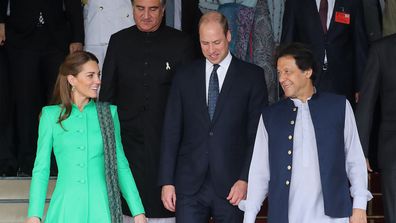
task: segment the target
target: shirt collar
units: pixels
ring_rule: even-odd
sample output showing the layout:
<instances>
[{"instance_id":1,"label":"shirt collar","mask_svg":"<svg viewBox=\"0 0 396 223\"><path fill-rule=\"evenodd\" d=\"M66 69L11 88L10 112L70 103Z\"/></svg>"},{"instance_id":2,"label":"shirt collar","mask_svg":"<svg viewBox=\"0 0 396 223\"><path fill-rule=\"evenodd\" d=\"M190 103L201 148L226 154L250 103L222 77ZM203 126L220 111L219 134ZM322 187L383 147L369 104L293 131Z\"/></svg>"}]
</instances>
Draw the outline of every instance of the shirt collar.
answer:
<instances>
[{"instance_id":1,"label":"shirt collar","mask_svg":"<svg viewBox=\"0 0 396 223\"><path fill-rule=\"evenodd\" d=\"M290 98L294 103L295 107L296 106L303 104L305 103L300 100L301 99L295 98ZM313 89L313 95L310 96L312 97L308 97L306 103L308 103L317 92L315 86Z\"/></svg>"},{"instance_id":2,"label":"shirt collar","mask_svg":"<svg viewBox=\"0 0 396 223\"><path fill-rule=\"evenodd\" d=\"M228 68L231 62L232 58L232 56L230 52L228 50L228 53L226 57L219 63L221 69L222 68ZM212 70L213 65L207 58L206 61L206 66L207 68L211 68Z\"/></svg>"}]
</instances>

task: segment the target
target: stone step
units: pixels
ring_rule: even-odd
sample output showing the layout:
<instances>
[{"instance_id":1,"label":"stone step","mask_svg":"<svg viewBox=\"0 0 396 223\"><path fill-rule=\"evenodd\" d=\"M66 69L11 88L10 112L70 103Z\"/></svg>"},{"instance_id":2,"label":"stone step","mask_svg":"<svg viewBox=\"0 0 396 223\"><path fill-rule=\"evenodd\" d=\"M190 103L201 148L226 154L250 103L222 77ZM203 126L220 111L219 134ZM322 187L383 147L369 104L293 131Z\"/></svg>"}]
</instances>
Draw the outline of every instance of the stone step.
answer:
<instances>
[{"instance_id":1,"label":"stone step","mask_svg":"<svg viewBox=\"0 0 396 223\"><path fill-rule=\"evenodd\" d=\"M22 223L25 221L27 214L29 199L29 194L31 178L29 177L0 177L0 223ZM46 212L52 194L56 183L56 178L51 177L49 181L46 199L45 212Z\"/></svg>"},{"instance_id":2,"label":"stone step","mask_svg":"<svg viewBox=\"0 0 396 223\"><path fill-rule=\"evenodd\" d=\"M29 198L29 194L31 178L9 177L3 177L5 178L0 178L0 203L3 203L7 201L10 201L14 199L21 200L28 200ZM56 178L51 178L48 184L47 199L50 199L51 196L55 186L56 180Z\"/></svg>"},{"instance_id":3,"label":"stone step","mask_svg":"<svg viewBox=\"0 0 396 223\"><path fill-rule=\"evenodd\" d=\"M27 214L28 207L28 203L24 202L22 203L0 203L0 223L22 223L25 221ZM46 211L48 207L48 203L46 203L45 207L45 211Z\"/></svg>"}]
</instances>

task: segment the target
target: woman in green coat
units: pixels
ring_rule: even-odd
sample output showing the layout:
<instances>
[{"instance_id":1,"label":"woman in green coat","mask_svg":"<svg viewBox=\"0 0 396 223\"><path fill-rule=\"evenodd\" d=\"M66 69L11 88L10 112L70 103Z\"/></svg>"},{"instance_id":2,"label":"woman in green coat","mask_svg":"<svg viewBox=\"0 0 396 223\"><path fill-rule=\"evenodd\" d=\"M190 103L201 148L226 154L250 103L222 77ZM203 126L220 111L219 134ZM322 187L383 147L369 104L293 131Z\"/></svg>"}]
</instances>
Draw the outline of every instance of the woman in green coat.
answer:
<instances>
[{"instance_id":1,"label":"woman in green coat","mask_svg":"<svg viewBox=\"0 0 396 223\"><path fill-rule=\"evenodd\" d=\"M36 223L42 220L49 177L51 151L54 151L59 171L55 189L52 196L46 217L44 222L53 223L122 223L122 217L119 194L119 190L127 202L136 223L146 223L143 207L127 160L124 154L121 142L119 121L115 105L111 106L108 115L114 124L112 125L114 134L105 135L102 138L103 125L98 116L99 106L93 99L97 97L97 91L100 85L100 75L97 58L93 54L86 52L77 52L68 56L60 67L59 74L54 91L54 100L56 105L43 107L40 119L37 154L32 175L29 206L27 223Z\"/></svg>"}]
</instances>

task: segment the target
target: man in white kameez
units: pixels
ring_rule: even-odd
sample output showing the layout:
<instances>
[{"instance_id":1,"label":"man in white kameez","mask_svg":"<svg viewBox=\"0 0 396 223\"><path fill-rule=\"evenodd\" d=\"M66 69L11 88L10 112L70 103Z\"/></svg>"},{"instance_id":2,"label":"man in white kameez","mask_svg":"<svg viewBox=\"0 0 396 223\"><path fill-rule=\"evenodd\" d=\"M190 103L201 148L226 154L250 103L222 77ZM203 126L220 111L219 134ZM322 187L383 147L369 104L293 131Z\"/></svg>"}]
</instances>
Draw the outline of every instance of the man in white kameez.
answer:
<instances>
[{"instance_id":1,"label":"man in white kameez","mask_svg":"<svg viewBox=\"0 0 396 223\"><path fill-rule=\"evenodd\" d=\"M287 98L265 109L259 123L249 174L247 200L240 203L239 208L245 211L244 223L254 223L263 201L268 196L269 207L268 214L268 223L366 223L366 204L372 197L367 188L367 179L366 164L361 146L351 105L345 97L329 93L317 92L313 84L315 65L313 54L302 44L291 44L280 49L277 56L277 66L279 82Z\"/></svg>"}]
</instances>

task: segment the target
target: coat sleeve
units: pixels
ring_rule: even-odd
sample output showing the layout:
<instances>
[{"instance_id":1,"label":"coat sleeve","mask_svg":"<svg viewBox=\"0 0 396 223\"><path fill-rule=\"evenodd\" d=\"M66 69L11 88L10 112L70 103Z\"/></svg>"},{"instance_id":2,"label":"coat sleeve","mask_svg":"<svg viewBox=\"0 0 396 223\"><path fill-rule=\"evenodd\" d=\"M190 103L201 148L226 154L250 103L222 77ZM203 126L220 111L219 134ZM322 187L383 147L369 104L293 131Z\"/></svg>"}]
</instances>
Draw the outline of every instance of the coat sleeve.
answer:
<instances>
[{"instance_id":1,"label":"coat sleeve","mask_svg":"<svg viewBox=\"0 0 396 223\"><path fill-rule=\"evenodd\" d=\"M30 195L29 202L28 217L37 217L42 218L43 214L47 191L50 171L51 154L53 145L53 128L54 120L51 119L51 111L45 107L43 107L41 115L39 125L39 133L37 145L37 150L36 157L32 174L32 178L30 188Z\"/></svg>"},{"instance_id":2,"label":"coat sleeve","mask_svg":"<svg viewBox=\"0 0 396 223\"><path fill-rule=\"evenodd\" d=\"M64 0L65 12L69 23L71 27L71 43L77 42L80 43L84 43L84 31L83 12L82 5L80 0Z\"/></svg>"},{"instance_id":3,"label":"coat sleeve","mask_svg":"<svg viewBox=\"0 0 396 223\"><path fill-rule=\"evenodd\" d=\"M368 60L365 68L361 91L360 92L360 97L359 101L357 105L356 114L356 120L360 138L363 150L366 157L368 156L370 137L375 109L376 103L378 99L380 88L380 66L379 57L377 49L377 45L373 45L370 51Z\"/></svg>"},{"instance_id":4,"label":"coat sleeve","mask_svg":"<svg viewBox=\"0 0 396 223\"><path fill-rule=\"evenodd\" d=\"M116 108L115 106L111 106L111 110L113 118L115 135L116 145L117 167L118 169L119 185L122 195L127 202L131 212L133 216L145 213L143 205L131 171L129 165L128 161L124 153L121 139L120 126L119 120Z\"/></svg>"},{"instance_id":5,"label":"coat sleeve","mask_svg":"<svg viewBox=\"0 0 396 223\"><path fill-rule=\"evenodd\" d=\"M99 97L100 101L102 101L109 102L114 104L115 91L115 87L117 82L117 70L116 66L117 56L116 47L117 41L114 37L114 34L110 39L106 54L104 61L102 72L102 77L100 90Z\"/></svg>"},{"instance_id":6,"label":"coat sleeve","mask_svg":"<svg viewBox=\"0 0 396 223\"><path fill-rule=\"evenodd\" d=\"M294 41L295 35L294 13L294 8L293 4L294 0L286 0L285 5L285 9L283 17L282 28L281 43L286 44L290 43Z\"/></svg>"},{"instance_id":7,"label":"coat sleeve","mask_svg":"<svg viewBox=\"0 0 396 223\"><path fill-rule=\"evenodd\" d=\"M353 18L353 41L355 53L355 59L354 63L355 71L354 76L355 74L355 79L354 88L355 92L359 92L361 87L362 78L364 69L364 65L366 64L368 47L368 40L364 21L362 1L358 0L355 3L355 7L354 12L355 16Z\"/></svg>"},{"instance_id":8,"label":"coat sleeve","mask_svg":"<svg viewBox=\"0 0 396 223\"><path fill-rule=\"evenodd\" d=\"M8 6L8 0L0 0L0 23L5 23L7 10Z\"/></svg>"},{"instance_id":9,"label":"coat sleeve","mask_svg":"<svg viewBox=\"0 0 396 223\"><path fill-rule=\"evenodd\" d=\"M179 71L176 75L172 83L172 86L168 98L167 106L166 108L162 136L160 157L159 172L159 177L158 182L159 186L168 185L174 185L177 155L179 148L180 143L183 130L183 120L182 99L180 91L180 87L179 78L181 73Z\"/></svg>"},{"instance_id":10,"label":"coat sleeve","mask_svg":"<svg viewBox=\"0 0 396 223\"><path fill-rule=\"evenodd\" d=\"M256 79L254 80L254 84L252 88L248 106L248 121L247 125L248 143L248 151L245 158L243 167L241 172L240 179L243 180L248 181L248 176L255 139L259 120L261 111L264 107L268 105L268 97L266 84L263 71L260 67L256 74Z\"/></svg>"}]
</instances>

